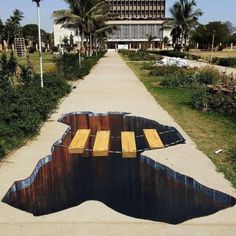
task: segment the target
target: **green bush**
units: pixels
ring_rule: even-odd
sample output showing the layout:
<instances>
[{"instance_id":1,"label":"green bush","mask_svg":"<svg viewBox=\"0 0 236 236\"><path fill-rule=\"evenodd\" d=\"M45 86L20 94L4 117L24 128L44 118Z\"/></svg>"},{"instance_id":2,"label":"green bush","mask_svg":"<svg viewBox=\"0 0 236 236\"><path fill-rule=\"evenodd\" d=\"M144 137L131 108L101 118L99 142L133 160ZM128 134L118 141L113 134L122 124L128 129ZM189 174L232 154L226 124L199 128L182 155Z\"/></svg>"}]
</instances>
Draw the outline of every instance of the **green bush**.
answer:
<instances>
[{"instance_id":1,"label":"green bush","mask_svg":"<svg viewBox=\"0 0 236 236\"><path fill-rule=\"evenodd\" d=\"M197 90L196 88L192 95L191 99L191 103L193 107L194 108L201 111L205 109L208 109L209 107L209 96L208 89L205 87L199 87Z\"/></svg>"},{"instance_id":2,"label":"green bush","mask_svg":"<svg viewBox=\"0 0 236 236\"><path fill-rule=\"evenodd\" d=\"M57 77L50 75L44 75L44 89L40 88L40 80L41 79L37 78L31 83L26 86L19 86L15 89L11 89L7 91L0 89L0 118L1 116L0 125L0 136L5 145L0 144L0 152L2 156L6 152L2 150L13 148L18 145L23 139L31 136L37 133L41 122L46 121L49 115L57 105L60 98L61 98L70 92L70 86L63 80Z\"/></svg>"},{"instance_id":3,"label":"green bush","mask_svg":"<svg viewBox=\"0 0 236 236\"><path fill-rule=\"evenodd\" d=\"M235 172L236 170L236 146L230 150L229 151L229 157L234 170Z\"/></svg>"},{"instance_id":4,"label":"green bush","mask_svg":"<svg viewBox=\"0 0 236 236\"><path fill-rule=\"evenodd\" d=\"M103 51L98 53L98 55L94 55L90 57L84 57L81 61L81 66L80 68L79 58L79 54L68 54L66 53L62 56L56 60L56 67L57 73L60 77L65 79L68 80L76 80L82 78L88 74L90 74L89 73L91 69L105 53L105 51Z\"/></svg>"},{"instance_id":5,"label":"green bush","mask_svg":"<svg viewBox=\"0 0 236 236\"><path fill-rule=\"evenodd\" d=\"M162 86L169 87L190 88L195 88L197 85L197 80L196 80L194 75L191 72L187 73L188 72L182 74L178 74L175 76L171 77L167 77L161 81L160 85Z\"/></svg>"},{"instance_id":6,"label":"green bush","mask_svg":"<svg viewBox=\"0 0 236 236\"><path fill-rule=\"evenodd\" d=\"M150 61L155 60L158 58L154 55L153 55L147 51L141 50L135 51L131 50L127 50L123 49L122 50L118 50L118 52L122 54L128 58L129 60L134 61Z\"/></svg>"},{"instance_id":7,"label":"green bush","mask_svg":"<svg viewBox=\"0 0 236 236\"><path fill-rule=\"evenodd\" d=\"M35 73L34 73L32 65L28 59L27 65L20 65L20 69L21 69L20 73L19 78L18 78L21 83L27 86L32 83L33 83L33 82L35 78Z\"/></svg>"},{"instance_id":8,"label":"green bush","mask_svg":"<svg viewBox=\"0 0 236 236\"><path fill-rule=\"evenodd\" d=\"M216 69L212 67L206 67L198 70L197 79L199 83L199 84L203 84L207 85L214 84L220 81L222 76L220 72Z\"/></svg>"},{"instance_id":9,"label":"green bush","mask_svg":"<svg viewBox=\"0 0 236 236\"><path fill-rule=\"evenodd\" d=\"M103 56L105 52L101 52L96 55L91 56L93 57L83 59L81 69L78 65L78 55L65 55L57 61L59 68L57 69L63 72L60 74L44 74L44 88L40 88L40 78L35 75L30 64L21 67L18 84L13 87L10 82L9 76L15 73L16 65L16 60L11 56L9 60L4 54L1 58L0 63L0 118L0 158L4 156L7 151L18 146L27 138L31 137L37 133L42 122L46 121L48 117L56 107L60 99L70 92L71 89L64 78L69 79L75 79L80 78L89 73L92 66L96 64L99 58Z\"/></svg>"},{"instance_id":10,"label":"green bush","mask_svg":"<svg viewBox=\"0 0 236 236\"><path fill-rule=\"evenodd\" d=\"M210 110L226 115L235 115L236 113L236 92L226 94L223 92L211 93L213 92L206 88L199 88L201 89L196 89L192 96L191 103L194 108L198 110Z\"/></svg>"},{"instance_id":11,"label":"green bush","mask_svg":"<svg viewBox=\"0 0 236 236\"><path fill-rule=\"evenodd\" d=\"M217 58L213 58L212 63L222 66L229 67L235 67L236 65L236 58L231 57L229 58L223 58L215 57Z\"/></svg>"},{"instance_id":12,"label":"green bush","mask_svg":"<svg viewBox=\"0 0 236 236\"><path fill-rule=\"evenodd\" d=\"M198 87L204 85L214 84L222 80L223 79L223 75L216 69L210 67L206 67L201 69L191 69L181 68L174 66L157 66L150 69L150 75L155 76L166 77L164 78L163 78L160 85L162 86L169 87L191 88Z\"/></svg>"},{"instance_id":13,"label":"green bush","mask_svg":"<svg viewBox=\"0 0 236 236\"><path fill-rule=\"evenodd\" d=\"M0 88L7 89L10 87L11 87L12 82L12 78L15 74L16 73L17 61L14 57L13 52L11 52L10 56L8 59L6 53L3 53L0 58Z\"/></svg>"}]
</instances>

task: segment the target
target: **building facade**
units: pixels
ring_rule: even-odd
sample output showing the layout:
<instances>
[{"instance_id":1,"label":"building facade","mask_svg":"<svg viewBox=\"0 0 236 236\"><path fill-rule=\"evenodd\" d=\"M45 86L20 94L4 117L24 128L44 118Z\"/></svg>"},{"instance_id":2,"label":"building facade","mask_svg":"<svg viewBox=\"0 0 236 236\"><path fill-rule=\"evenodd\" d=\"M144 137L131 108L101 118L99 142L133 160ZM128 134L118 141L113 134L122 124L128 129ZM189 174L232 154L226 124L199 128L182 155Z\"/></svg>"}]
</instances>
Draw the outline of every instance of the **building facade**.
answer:
<instances>
[{"instance_id":1,"label":"building facade","mask_svg":"<svg viewBox=\"0 0 236 236\"><path fill-rule=\"evenodd\" d=\"M154 48L161 48L162 43L161 43L164 36L163 33L163 25L165 17L166 4L166 0L108 0L110 5L110 14L112 15L112 19L107 23L116 25L118 29L108 38L108 48L127 48L131 49L134 48L138 49L151 47L150 46L148 42L148 35L154 36L156 37L150 45Z\"/></svg>"},{"instance_id":2,"label":"building facade","mask_svg":"<svg viewBox=\"0 0 236 236\"><path fill-rule=\"evenodd\" d=\"M53 26L54 40L54 46L58 46L64 44L63 41L63 40L66 36L69 40L70 38L70 36L73 35L74 39L74 43L77 44L79 44L79 40L80 40L78 36L76 36L74 31L72 30L67 29L62 27L62 25L58 25L54 24Z\"/></svg>"}]
</instances>

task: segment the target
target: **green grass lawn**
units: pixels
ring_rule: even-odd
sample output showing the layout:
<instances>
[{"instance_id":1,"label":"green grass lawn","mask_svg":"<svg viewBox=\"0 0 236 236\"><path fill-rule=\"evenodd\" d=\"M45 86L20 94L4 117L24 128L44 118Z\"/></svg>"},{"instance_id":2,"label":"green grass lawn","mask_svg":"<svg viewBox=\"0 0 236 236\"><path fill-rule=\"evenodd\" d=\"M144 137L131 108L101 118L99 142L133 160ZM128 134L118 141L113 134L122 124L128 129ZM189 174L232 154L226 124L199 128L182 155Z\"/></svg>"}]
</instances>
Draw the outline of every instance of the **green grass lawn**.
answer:
<instances>
[{"instance_id":1,"label":"green grass lawn","mask_svg":"<svg viewBox=\"0 0 236 236\"><path fill-rule=\"evenodd\" d=\"M43 68L44 72L52 72L54 69L55 71L55 66L54 59L59 56L58 55L54 55L48 52L45 52L41 55L43 55ZM32 64L33 68L36 73L40 73L39 59L39 55L38 52L34 52L36 53L28 53L27 56L28 56L30 61ZM18 62L23 65L25 65L27 62L27 58L17 57ZM0 55L1 57L1 52ZM8 55L10 54L9 52Z\"/></svg>"},{"instance_id":2,"label":"green grass lawn","mask_svg":"<svg viewBox=\"0 0 236 236\"><path fill-rule=\"evenodd\" d=\"M190 104L191 97L192 93L192 89L172 88L157 87L157 85L160 80L158 77L149 75L149 71L142 69L142 65L134 62L127 63L137 76L144 84L149 91L160 105L169 112L169 113L175 120L187 133L197 145L198 149L202 151L215 163L217 170L223 172L228 180L229 179L236 189L236 173L229 158L230 156L231 150L235 150L236 146L236 116L226 117L220 114L209 112L200 112L193 109ZM215 151L221 149L224 151L217 155Z\"/></svg>"}]
</instances>

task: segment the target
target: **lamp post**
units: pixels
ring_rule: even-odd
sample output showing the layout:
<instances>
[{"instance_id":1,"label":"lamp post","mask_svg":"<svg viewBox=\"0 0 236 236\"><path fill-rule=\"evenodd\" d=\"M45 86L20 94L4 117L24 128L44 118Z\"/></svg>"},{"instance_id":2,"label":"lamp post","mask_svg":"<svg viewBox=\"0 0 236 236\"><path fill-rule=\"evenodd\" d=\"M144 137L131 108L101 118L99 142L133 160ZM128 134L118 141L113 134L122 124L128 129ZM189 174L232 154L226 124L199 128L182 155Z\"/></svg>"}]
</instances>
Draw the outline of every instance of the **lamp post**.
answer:
<instances>
[{"instance_id":1,"label":"lamp post","mask_svg":"<svg viewBox=\"0 0 236 236\"><path fill-rule=\"evenodd\" d=\"M45 87L44 86L43 75L43 66L42 53L42 49L41 34L41 30L40 13L40 1L43 1L41 0L32 0L33 3L34 1L37 5L37 12L38 28L38 36L39 46L38 44L39 50L39 56L40 70L40 74L41 88Z\"/></svg>"},{"instance_id":2,"label":"lamp post","mask_svg":"<svg viewBox=\"0 0 236 236\"><path fill-rule=\"evenodd\" d=\"M215 32L217 31L213 30L212 41L212 48L211 57L211 61L212 61L214 49L215 39Z\"/></svg>"}]
</instances>

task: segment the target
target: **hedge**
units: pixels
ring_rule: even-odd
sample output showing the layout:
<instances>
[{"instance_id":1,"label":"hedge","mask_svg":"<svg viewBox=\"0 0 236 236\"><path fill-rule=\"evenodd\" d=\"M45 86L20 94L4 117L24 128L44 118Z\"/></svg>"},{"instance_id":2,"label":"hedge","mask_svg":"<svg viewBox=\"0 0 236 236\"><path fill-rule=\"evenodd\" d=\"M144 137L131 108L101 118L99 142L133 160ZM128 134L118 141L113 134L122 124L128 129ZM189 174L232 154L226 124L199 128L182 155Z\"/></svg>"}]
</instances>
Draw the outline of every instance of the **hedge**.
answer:
<instances>
[{"instance_id":1,"label":"hedge","mask_svg":"<svg viewBox=\"0 0 236 236\"><path fill-rule=\"evenodd\" d=\"M79 55L77 54L65 54L56 60L56 68L58 76L59 76L67 80L76 80L82 78L87 75L88 75L93 66L97 63L100 58L103 57L106 52L107 51L100 51L97 55L93 53L93 56L89 57L84 57L81 61L81 68L80 66L79 59Z\"/></svg>"},{"instance_id":2,"label":"hedge","mask_svg":"<svg viewBox=\"0 0 236 236\"><path fill-rule=\"evenodd\" d=\"M131 50L121 49L117 51L127 57L130 61L153 61L157 59L157 56L153 55L146 51L142 50L135 51Z\"/></svg>"},{"instance_id":3,"label":"hedge","mask_svg":"<svg viewBox=\"0 0 236 236\"><path fill-rule=\"evenodd\" d=\"M201 59L201 57L196 55L187 53L185 52L170 50L164 50L160 51L150 51L150 53L154 53L158 55L172 57L180 58L184 58L192 60L196 60Z\"/></svg>"},{"instance_id":4,"label":"hedge","mask_svg":"<svg viewBox=\"0 0 236 236\"><path fill-rule=\"evenodd\" d=\"M214 59L213 57L212 63L222 66L227 67L236 67L236 58L231 57L229 58L223 58L215 57Z\"/></svg>"}]
</instances>

